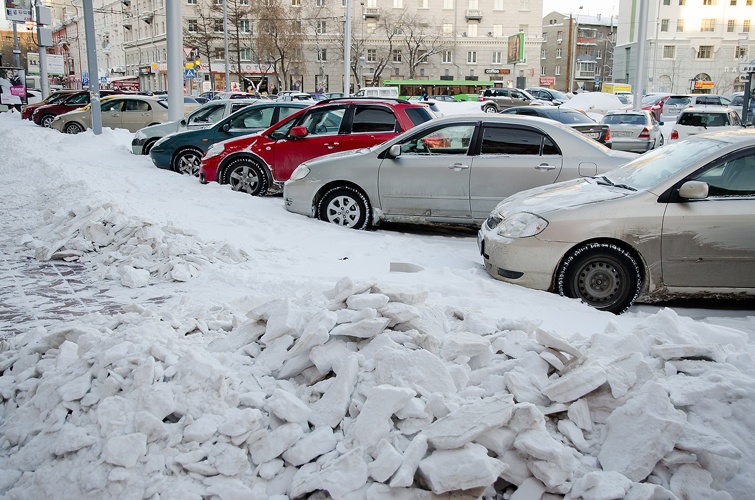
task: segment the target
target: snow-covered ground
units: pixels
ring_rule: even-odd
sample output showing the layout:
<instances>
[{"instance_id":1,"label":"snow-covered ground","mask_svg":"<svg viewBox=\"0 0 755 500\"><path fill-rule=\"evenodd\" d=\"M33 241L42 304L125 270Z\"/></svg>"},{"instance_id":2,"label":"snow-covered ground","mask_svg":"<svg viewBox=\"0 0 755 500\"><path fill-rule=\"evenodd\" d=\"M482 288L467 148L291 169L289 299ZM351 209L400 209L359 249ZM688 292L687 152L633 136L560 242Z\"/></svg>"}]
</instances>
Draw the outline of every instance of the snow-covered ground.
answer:
<instances>
[{"instance_id":1,"label":"snow-covered ground","mask_svg":"<svg viewBox=\"0 0 755 500\"><path fill-rule=\"evenodd\" d=\"M238 499L333 498L430 498L442 496L524 499L747 499L755 487L755 374L753 367L755 312L747 302L739 309L697 309L636 305L621 317L596 311L572 300L499 282L487 276L477 250L474 231L428 230L396 226L359 233L286 212L280 197L255 198L154 168L148 158L130 155L131 134L121 130L68 136L21 121L17 113L0 115L0 209L0 496L11 499L62 498Z\"/></svg>"}]
</instances>

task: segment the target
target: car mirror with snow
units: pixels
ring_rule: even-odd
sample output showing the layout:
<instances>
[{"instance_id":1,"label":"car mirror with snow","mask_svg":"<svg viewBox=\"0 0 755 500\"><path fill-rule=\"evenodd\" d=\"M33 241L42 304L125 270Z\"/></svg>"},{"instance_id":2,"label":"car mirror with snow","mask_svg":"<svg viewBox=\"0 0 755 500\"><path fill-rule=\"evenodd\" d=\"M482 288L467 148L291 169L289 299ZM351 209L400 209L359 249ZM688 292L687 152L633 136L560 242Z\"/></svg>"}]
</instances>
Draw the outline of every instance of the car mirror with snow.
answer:
<instances>
[{"instance_id":1,"label":"car mirror with snow","mask_svg":"<svg viewBox=\"0 0 755 500\"><path fill-rule=\"evenodd\" d=\"M302 126L296 126L291 128L289 135L290 138L297 139L303 138L309 135L309 132L306 127Z\"/></svg>"},{"instance_id":2,"label":"car mirror with snow","mask_svg":"<svg viewBox=\"0 0 755 500\"><path fill-rule=\"evenodd\" d=\"M401 145L397 144L393 144L389 149L388 152L388 156L391 158L395 158L401 155Z\"/></svg>"},{"instance_id":3,"label":"car mirror with snow","mask_svg":"<svg viewBox=\"0 0 755 500\"><path fill-rule=\"evenodd\" d=\"M686 199L691 199L695 200L700 199L706 199L709 194L709 187L707 183L699 181L686 181L679 189L679 196Z\"/></svg>"}]
</instances>

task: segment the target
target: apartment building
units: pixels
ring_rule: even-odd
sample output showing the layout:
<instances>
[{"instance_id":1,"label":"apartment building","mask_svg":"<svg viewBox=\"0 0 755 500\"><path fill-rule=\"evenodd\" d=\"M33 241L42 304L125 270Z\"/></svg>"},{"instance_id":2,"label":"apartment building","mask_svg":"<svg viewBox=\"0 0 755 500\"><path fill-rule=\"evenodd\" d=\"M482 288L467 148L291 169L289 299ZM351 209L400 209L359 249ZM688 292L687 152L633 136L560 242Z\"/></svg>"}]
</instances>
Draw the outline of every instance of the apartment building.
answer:
<instances>
[{"instance_id":1,"label":"apartment building","mask_svg":"<svg viewBox=\"0 0 755 500\"><path fill-rule=\"evenodd\" d=\"M611 16L596 16L550 12L543 19L540 73L538 85L571 92L600 90L601 83L613 80L613 50L616 38L616 18Z\"/></svg>"},{"instance_id":2,"label":"apartment building","mask_svg":"<svg viewBox=\"0 0 755 500\"><path fill-rule=\"evenodd\" d=\"M191 35L203 29L210 51L184 39L186 62L199 62L186 82L188 92L197 93L210 89L235 88L245 89L252 85L265 89L296 89L306 91L341 91L343 86L344 22L347 1L351 2L351 57L355 61L350 77L350 90L392 79L495 80L506 86L529 86L537 84L540 70L542 0L364 0L357 3L352 0L260 0L266 5L282 1L286 20L301 38L301 48L289 56L285 69L273 58L260 56L254 40L264 27L265 19L247 14L250 0L227 0L226 8L233 25L225 32L222 13L223 0L182 0L183 30ZM167 88L166 0L95 0L95 18L100 82L136 78L142 90L163 90ZM75 0L63 11L63 16L54 32L59 44L58 52L66 56L69 86L81 85L87 68L81 0ZM508 63L509 37L524 32L524 57L514 63ZM225 81L226 69L225 34L230 38L228 59L230 82Z\"/></svg>"},{"instance_id":3,"label":"apartment building","mask_svg":"<svg viewBox=\"0 0 755 500\"><path fill-rule=\"evenodd\" d=\"M744 89L745 75L740 75L739 65L752 60L751 49L753 42L750 38L751 24L755 16L755 7L752 0L660 0L656 2L647 2L648 13L646 55L643 72L648 77L643 84L645 92L714 93L726 95ZM636 78L638 25L632 21L638 19L640 3L636 0L620 2L617 43L614 55L614 75L616 81L633 83Z\"/></svg>"}]
</instances>

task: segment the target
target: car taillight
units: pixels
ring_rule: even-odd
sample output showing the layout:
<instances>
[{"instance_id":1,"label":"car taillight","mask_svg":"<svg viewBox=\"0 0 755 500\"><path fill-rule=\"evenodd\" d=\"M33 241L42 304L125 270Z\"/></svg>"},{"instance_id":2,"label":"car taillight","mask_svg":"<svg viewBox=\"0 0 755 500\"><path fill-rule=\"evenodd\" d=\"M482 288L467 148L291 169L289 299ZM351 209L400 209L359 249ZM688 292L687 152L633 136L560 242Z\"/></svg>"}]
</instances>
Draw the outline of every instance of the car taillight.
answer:
<instances>
[{"instance_id":1,"label":"car taillight","mask_svg":"<svg viewBox=\"0 0 755 500\"><path fill-rule=\"evenodd\" d=\"M484 96L480 96L479 100L480 102L485 101L485 97Z\"/></svg>"},{"instance_id":2,"label":"car taillight","mask_svg":"<svg viewBox=\"0 0 755 500\"><path fill-rule=\"evenodd\" d=\"M607 128L605 134L605 138L603 138L607 141L611 139L610 130L610 128Z\"/></svg>"},{"instance_id":3,"label":"car taillight","mask_svg":"<svg viewBox=\"0 0 755 500\"><path fill-rule=\"evenodd\" d=\"M644 139L642 138L647 139L650 137L649 130L645 127L641 133L639 134L639 138Z\"/></svg>"},{"instance_id":4,"label":"car taillight","mask_svg":"<svg viewBox=\"0 0 755 500\"><path fill-rule=\"evenodd\" d=\"M672 130L672 132L670 138L672 140L677 140L679 139L679 135L677 130Z\"/></svg>"}]
</instances>

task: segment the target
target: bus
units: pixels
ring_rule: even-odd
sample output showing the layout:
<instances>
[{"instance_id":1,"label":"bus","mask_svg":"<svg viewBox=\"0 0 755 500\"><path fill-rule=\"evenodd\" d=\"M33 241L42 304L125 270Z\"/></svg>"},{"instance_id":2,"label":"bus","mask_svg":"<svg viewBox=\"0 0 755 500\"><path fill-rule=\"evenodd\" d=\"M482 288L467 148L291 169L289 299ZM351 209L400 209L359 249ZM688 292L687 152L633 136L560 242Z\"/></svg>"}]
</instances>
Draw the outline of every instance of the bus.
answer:
<instances>
[{"instance_id":1,"label":"bus","mask_svg":"<svg viewBox=\"0 0 755 500\"><path fill-rule=\"evenodd\" d=\"M383 84L388 87L398 87L399 97L406 98L421 96L425 90L429 96L438 95L450 95L460 100L478 100L480 92L488 88L498 86L503 86L504 82L461 80L384 80Z\"/></svg>"}]
</instances>

